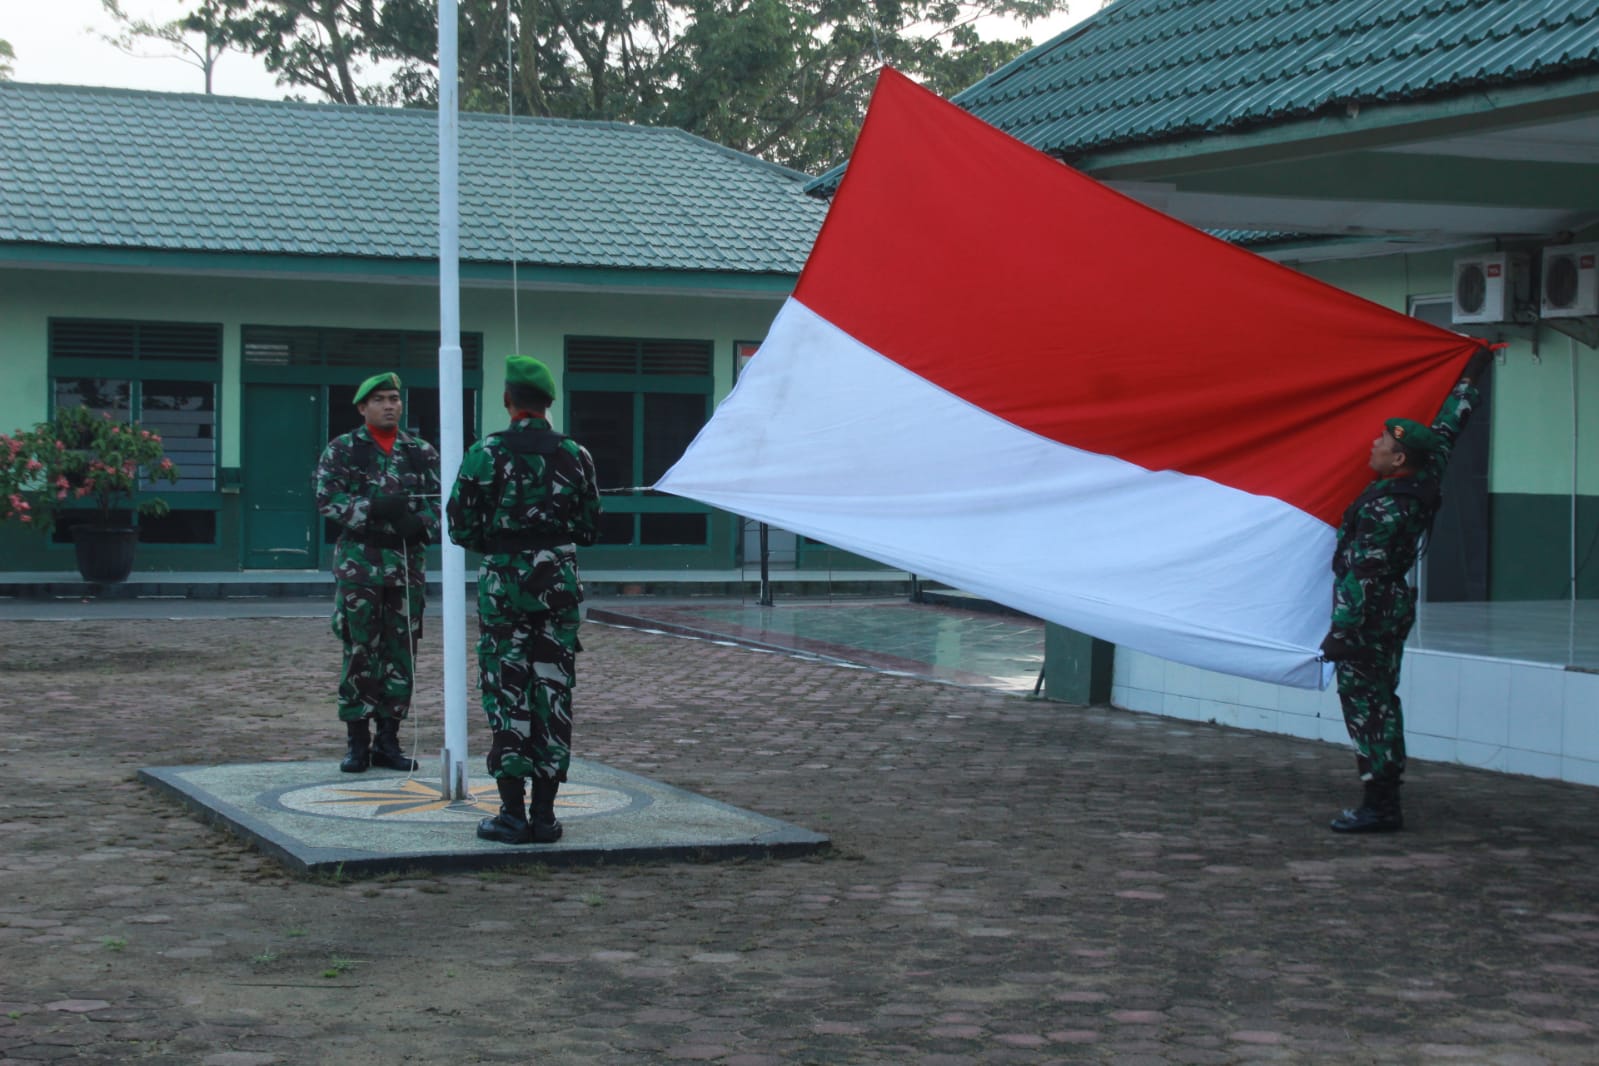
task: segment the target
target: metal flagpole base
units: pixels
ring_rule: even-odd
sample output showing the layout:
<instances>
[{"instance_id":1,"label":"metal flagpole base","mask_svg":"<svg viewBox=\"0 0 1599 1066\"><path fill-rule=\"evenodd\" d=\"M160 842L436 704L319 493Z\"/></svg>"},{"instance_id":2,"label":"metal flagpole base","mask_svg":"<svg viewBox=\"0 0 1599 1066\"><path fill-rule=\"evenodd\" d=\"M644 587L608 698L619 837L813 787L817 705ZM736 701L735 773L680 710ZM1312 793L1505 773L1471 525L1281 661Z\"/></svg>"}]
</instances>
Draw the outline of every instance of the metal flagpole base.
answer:
<instances>
[{"instance_id":1,"label":"metal flagpole base","mask_svg":"<svg viewBox=\"0 0 1599 1066\"><path fill-rule=\"evenodd\" d=\"M447 801L456 801L468 798L464 761L452 758L451 750L446 748L441 751L441 795Z\"/></svg>"}]
</instances>

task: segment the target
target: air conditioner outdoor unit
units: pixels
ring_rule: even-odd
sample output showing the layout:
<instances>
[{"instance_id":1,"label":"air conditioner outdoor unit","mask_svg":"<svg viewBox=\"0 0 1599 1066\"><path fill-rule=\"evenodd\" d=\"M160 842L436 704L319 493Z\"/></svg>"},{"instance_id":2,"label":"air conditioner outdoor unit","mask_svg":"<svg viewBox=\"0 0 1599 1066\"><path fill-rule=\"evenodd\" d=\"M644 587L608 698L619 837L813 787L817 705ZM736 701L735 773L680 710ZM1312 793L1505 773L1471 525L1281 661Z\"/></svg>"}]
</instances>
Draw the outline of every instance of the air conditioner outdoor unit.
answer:
<instances>
[{"instance_id":1,"label":"air conditioner outdoor unit","mask_svg":"<svg viewBox=\"0 0 1599 1066\"><path fill-rule=\"evenodd\" d=\"M1599 315L1599 244L1548 246L1542 253L1540 314L1545 318L1564 318Z\"/></svg>"},{"instance_id":2,"label":"air conditioner outdoor unit","mask_svg":"<svg viewBox=\"0 0 1599 1066\"><path fill-rule=\"evenodd\" d=\"M1512 321L1518 300L1526 300L1528 296L1528 257L1520 253L1494 252L1454 260L1451 323L1495 323Z\"/></svg>"}]
</instances>

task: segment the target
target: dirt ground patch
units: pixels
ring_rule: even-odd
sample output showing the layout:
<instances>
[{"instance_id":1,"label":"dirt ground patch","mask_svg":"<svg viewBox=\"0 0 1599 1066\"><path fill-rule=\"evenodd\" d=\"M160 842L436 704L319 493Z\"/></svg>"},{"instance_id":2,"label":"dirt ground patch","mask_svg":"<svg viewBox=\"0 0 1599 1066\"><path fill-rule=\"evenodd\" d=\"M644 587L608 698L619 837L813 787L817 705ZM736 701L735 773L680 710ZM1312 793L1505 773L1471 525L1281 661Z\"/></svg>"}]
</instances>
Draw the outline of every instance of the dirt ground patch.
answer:
<instances>
[{"instance_id":1,"label":"dirt ground patch","mask_svg":"<svg viewBox=\"0 0 1599 1066\"><path fill-rule=\"evenodd\" d=\"M339 758L343 745L330 700L339 655L324 619L0 623L0 1060L267 1066L278 1063L926 1063L1594 1063L1599 1017L1599 823L1595 790L1429 763L1415 769L1406 799L1411 832L1355 841L1327 833L1324 820L1353 796L1349 755L1337 747L1094 708L1078 708L643 632L587 626L576 708L577 754L832 835L832 853L807 859L303 881L133 780L140 766ZM424 646L418 712L424 753L439 748L438 633Z\"/></svg>"}]
</instances>

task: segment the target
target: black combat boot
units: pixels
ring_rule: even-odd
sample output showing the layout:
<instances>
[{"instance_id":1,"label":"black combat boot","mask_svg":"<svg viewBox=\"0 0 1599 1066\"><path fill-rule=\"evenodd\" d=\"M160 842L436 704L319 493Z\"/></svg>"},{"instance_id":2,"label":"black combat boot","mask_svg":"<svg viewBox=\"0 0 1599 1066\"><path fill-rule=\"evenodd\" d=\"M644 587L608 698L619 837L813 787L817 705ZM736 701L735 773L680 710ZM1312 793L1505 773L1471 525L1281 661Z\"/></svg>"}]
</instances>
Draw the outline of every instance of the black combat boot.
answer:
<instances>
[{"instance_id":1,"label":"black combat boot","mask_svg":"<svg viewBox=\"0 0 1599 1066\"><path fill-rule=\"evenodd\" d=\"M358 773L366 771L370 763L371 738L368 719L364 718L347 722L347 751L340 765L340 770L347 773Z\"/></svg>"},{"instance_id":2,"label":"black combat boot","mask_svg":"<svg viewBox=\"0 0 1599 1066\"><path fill-rule=\"evenodd\" d=\"M532 780L532 798L530 823L535 843L554 843L562 837L563 827L554 815L554 803L560 783L553 779L535 776Z\"/></svg>"},{"instance_id":3,"label":"black combat boot","mask_svg":"<svg viewBox=\"0 0 1599 1066\"><path fill-rule=\"evenodd\" d=\"M1397 831L1404 827L1400 799L1400 782L1396 780L1380 781L1374 780L1365 783L1361 807L1345 810L1329 824L1333 831L1343 833L1381 833Z\"/></svg>"},{"instance_id":4,"label":"black combat boot","mask_svg":"<svg viewBox=\"0 0 1599 1066\"><path fill-rule=\"evenodd\" d=\"M496 782L501 800L500 812L497 816L481 820L476 832L477 838L508 844L525 844L535 842L535 833L528 821L524 795L525 783L522 778L500 777Z\"/></svg>"},{"instance_id":5,"label":"black combat boot","mask_svg":"<svg viewBox=\"0 0 1599 1066\"><path fill-rule=\"evenodd\" d=\"M405 755L398 741L399 719L391 717L378 717L377 722L376 737L372 746L371 765L401 771L410 771L416 769L418 764Z\"/></svg>"}]
</instances>

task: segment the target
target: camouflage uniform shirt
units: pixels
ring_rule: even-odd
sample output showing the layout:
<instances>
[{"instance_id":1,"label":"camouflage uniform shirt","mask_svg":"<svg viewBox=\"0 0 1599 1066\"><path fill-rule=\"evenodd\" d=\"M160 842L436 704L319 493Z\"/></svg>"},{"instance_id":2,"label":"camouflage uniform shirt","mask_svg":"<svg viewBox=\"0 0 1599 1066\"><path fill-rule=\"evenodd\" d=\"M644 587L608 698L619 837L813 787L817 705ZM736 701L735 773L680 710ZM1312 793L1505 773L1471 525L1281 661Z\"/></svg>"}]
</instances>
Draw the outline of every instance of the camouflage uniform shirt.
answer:
<instances>
[{"instance_id":1,"label":"camouflage uniform shirt","mask_svg":"<svg viewBox=\"0 0 1599 1066\"><path fill-rule=\"evenodd\" d=\"M1355 645L1369 644L1399 629L1408 630L1413 609L1406 578L1414 563L1439 499L1439 486L1454 444L1479 395L1475 386L1464 381L1457 383L1431 427L1444 444L1408 477L1376 479L1347 509L1340 523L1332 565L1335 579L1331 633Z\"/></svg>"},{"instance_id":2,"label":"camouflage uniform shirt","mask_svg":"<svg viewBox=\"0 0 1599 1066\"><path fill-rule=\"evenodd\" d=\"M531 561L536 568L548 553L542 550L530 559L525 551L496 550L495 537L534 537L553 545L591 546L598 538L601 509L593 460L587 451L570 438L562 440L552 455L515 454L496 432L473 444L464 455L448 506L451 540L483 555L482 576L516 579L511 571L522 572ZM550 431L550 422L537 416L515 419L507 432ZM575 566L570 579L575 586Z\"/></svg>"},{"instance_id":3,"label":"camouflage uniform shirt","mask_svg":"<svg viewBox=\"0 0 1599 1066\"><path fill-rule=\"evenodd\" d=\"M385 453L364 426L333 439L321 455L316 471L316 501L319 512L339 525L340 533L335 549L333 571L336 580L348 584L381 586L426 585L424 546L438 538L440 481L438 453L427 442L400 429L390 453ZM409 499L410 511L422 520L425 530L422 538L402 549L397 533L389 523L370 520L368 512L372 497L404 493Z\"/></svg>"}]
</instances>

